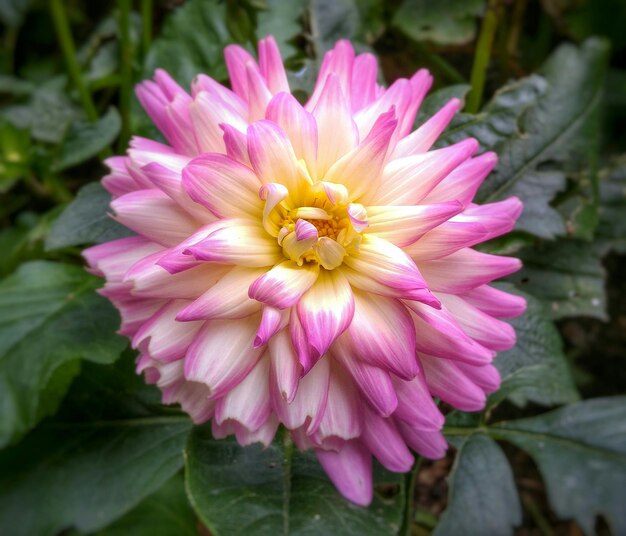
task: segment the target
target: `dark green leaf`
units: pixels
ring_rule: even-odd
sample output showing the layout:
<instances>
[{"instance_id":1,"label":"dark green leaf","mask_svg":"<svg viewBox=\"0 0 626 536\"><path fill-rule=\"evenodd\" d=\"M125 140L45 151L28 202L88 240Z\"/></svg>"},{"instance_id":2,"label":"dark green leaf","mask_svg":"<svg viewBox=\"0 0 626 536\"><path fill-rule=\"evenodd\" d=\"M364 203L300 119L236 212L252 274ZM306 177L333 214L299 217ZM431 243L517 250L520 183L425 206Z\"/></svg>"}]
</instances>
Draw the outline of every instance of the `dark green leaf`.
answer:
<instances>
[{"instance_id":1,"label":"dark green leaf","mask_svg":"<svg viewBox=\"0 0 626 536\"><path fill-rule=\"evenodd\" d=\"M101 363L109 363L117 359L126 342L114 333L119 325L119 317L110 304L93 291L102 284L99 279L87 274L82 267L40 261L24 264L17 272L0 283L0 445L5 445L26 432L47 412L43 405L41 392L45 391L46 407L63 397L68 380L60 381L54 372L66 363L82 358Z\"/></svg>"},{"instance_id":2,"label":"dark green leaf","mask_svg":"<svg viewBox=\"0 0 626 536\"><path fill-rule=\"evenodd\" d=\"M350 39L354 38L360 28L360 20L359 11L355 0L311 0L309 10L312 39L319 59L326 51L333 47L336 41L343 38Z\"/></svg>"},{"instance_id":3,"label":"dark green leaf","mask_svg":"<svg viewBox=\"0 0 626 536\"><path fill-rule=\"evenodd\" d=\"M536 299L529 295L523 294L528 303L527 311L523 316L510 320L517 333L517 345L509 351L499 353L494 362L502 377L501 389L490 397L489 404L495 404L507 397L520 406L530 401L545 405L551 405L575 401L578 397L567 362L563 353L561 338L555 326L546 313L543 305ZM509 291L514 290L509 287L502 287Z\"/></svg>"},{"instance_id":4,"label":"dark green leaf","mask_svg":"<svg viewBox=\"0 0 626 536\"><path fill-rule=\"evenodd\" d=\"M58 143L62 141L71 122L81 116L73 103L69 100L63 87L66 79L58 78L37 89L33 94L31 99L25 104L15 105L7 107L2 110L2 115L17 127L21 129L29 129L34 139L50 143Z\"/></svg>"},{"instance_id":5,"label":"dark green leaf","mask_svg":"<svg viewBox=\"0 0 626 536\"><path fill-rule=\"evenodd\" d=\"M404 0L397 11L393 20L395 26L416 41L430 41L442 44L465 44L474 38L477 25L477 17L483 14L486 6L485 0L441 0L434 2L427 0Z\"/></svg>"},{"instance_id":6,"label":"dark green leaf","mask_svg":"<svg viewBox=\"0 0 626 536\"><path fill-rule=\"evenodd\" d=\"M330 482L313 455L294 452L276 442L264 450L259 444L242 449L233 440L213 440L208 427L194 428L186 453L187 492L198 515L214 536L234 536L239 534L270 535L283 534L293 536L331 534L339 536L352 535L396 535L401 525L404 504L403 477L382 471L378 482L389 484L391 493L384 496L377 494L371 506L367 509L355 506L341 497Z\"/></svg>"},{"instance_id":7,"label":"dark green leaf","mask_svg":"<svg viewBox=\"0 0 626 536\"><path fill-rule=\"evenodd\" d=\"M96 155L101 151L109 147L115 140L119 133L121 126L121 119L117 110L111 106L106 113L95 122L83 121L76 122L71 125L67 136L62 145L57 160L50 169L54 172L58 172L81 163Z\"/></svg>"},{"instance_id":8,"label":"dark green leaf","mask_svg":"<svg viewBox=\"0 0 626 536\"><path fill-rule=\"evenodd\" d=\"M96 536L198 536L197 521L194 513L188 501L185 491L183 478L177 474L159 490L145 499L134 509L111 525L96 533Z\"/></svg>"},{"instance_id":9,"label":"dark green leaf","mask_svg":"<svg viewBox=\"0 0 626 536\"><path fill-rule=\"evenodd\" d=\"M626 253L626 157L622 157L610 168L601 173L600 190L600 222L597 231L598 237L610 247L621 253Z\"/></svg>"},{"instance_id":10,"label":"dark green leaf","mask_svg":"<svg viewBox=\"0 0 626 536\"><path fill-rule=\"evenodd\" d=\"M588 316L606 320L605 270L602 265L602 260L608 249L608 245L602 242L589 242L569 240L560 240L554 243L543 244L521 250L518 255L523 259L524 268L509 278L525 291L530 293L545 303L547 312L554 319L576 316Z\"/></svg>"},{"instance_id":11,"label":"dark green leaf","mask_svg":"<svg viewBox=\"0 0 626 536\"><path fill-rule=\"evenodd\" d=\"M121 421L99 421L62 425L50 425L37 430L17 446L4 451L0 457L0 527L9 528L12 536L52 536L69 527L88 532L100 529L133 508L145 497L159 489L182 465L182 451L191 424L187 422L166 421L150 418Z\"/></svg>"},{"instance_id":12,"label":"dark green leaf","mask_svg":"<svg viewBox=\"0 0 626 536\"><path fill-rule=\"evenodd\" d=\"M33 0L2 0L0 3L0 21L5 25L9 27L17 27L21 25L24 17L32 1Z\"/></svg>"},{"instance_id":13,"label":"dark green leaf","mask_svg":"<svg viewBox=\"0 0 626 536\"><path fill-rule=\"evenodd\" d=\"M593 167L597 147L599 118L608 48L605 42L593 38L578 48L572 45L562 45L549 59L542 71L544 78L534 76L515 83L500 90L482 112L473 117L462 115L444 137L444 144L468 136L475 136L485 148L496 150L499 156L499 163L495 171L487 178L477 196L478 202L493 202L516 194L524 203L524 210L516 228L547 239L564 234L566 229L561 216L550 204L556 193L566 188L566 171ZM590 169L591 180L595 180L595 173Z\"/></svg>"},{"instance_id":14,"label":"dark green leaf","mask_svg":"<svg viewBox=\"0 0 626 536\"><path fill-rule=\"evenodd\" d=\"M545 481L550 502L557 515L564 519L575 519L587 534L594 534L595 516L601 514L605 516L615 535L626 533L626 510L624 506L624 491L626 487L626 396L583 401L536 417L502 423L491 428L492 436L509 441L528 452L536 462Z\"/></svg>"},{"instance_id":15,"label":"dark green leaf","mask_svg":"<svg viewBox=\"0 0 626 536\"><path fill-rule=\"evenodd\" d=\"M46 240L46 250L52 250L59 249L64 247L100 243L133 235L130 231L112 219L108 214L111 195L98 183L89 183L79 191L75 200L71 202L58 219L54 223Z\"/></svg>"},{"instance_id":16,"label":"dark green leaf","mask_svg":"<svg viewBox=\"0 0 626 536\"><path fill-rule=\"evenodd\" d=\"M227 74L223 57L223 48L233 40L225 24L226 16L225 3L217 0L189 0L167 17L160 36L153 42L145 62L144 76L151 77L155 68L162 68L169 72L178 82L187 86L198 73L206 73L219 80L225 79Z\"/></svg>"},{"instance_id":17,"label":"dark green leaf","mask_svg":"<svg viewBox=\"0 0 626 536\"><path fill-rule=\"evenodd\" d=\"M455 460L450 477L448 505L441 518L432 536L451 536L473 534L488 536L499 536L513 533L513 528L522 522L522 514L511 468L506 457L498 445L487 436L481 433L475 433L468 438L460 448Z\"/></svg>"},{"instance_id":18,"label":"dark green leaf","mask_svg":"<svg viewBox=\"0 0 626 536\"><path fill-rule=\"evenodd\" d=\"M467 84L456 84L435 91L429 94L419 108L415 123L416 128L420 126L440 109L452 98L457 98L464 101L467 94L472 87ZM444 139L443 145L447 144Z\"/></svg>"},{"instance_id":19,"label":"dark green leaf","mask_svg":"<svg viewBox=\"0 0 626 536\"><path fill-rule=\"evenodd\" d=\"M275 38L281 51L283 60L293 55L298 50L289 43L294 38L302 31L302 26L299 20L304 16L305 10L308 4L308 0L292 0L288 2L281 0L268 0L268 5L266 10L259 11L257 21L257 27L256 31L258 38L262 38L271 34Z\"/></svg>"}]
</instances>

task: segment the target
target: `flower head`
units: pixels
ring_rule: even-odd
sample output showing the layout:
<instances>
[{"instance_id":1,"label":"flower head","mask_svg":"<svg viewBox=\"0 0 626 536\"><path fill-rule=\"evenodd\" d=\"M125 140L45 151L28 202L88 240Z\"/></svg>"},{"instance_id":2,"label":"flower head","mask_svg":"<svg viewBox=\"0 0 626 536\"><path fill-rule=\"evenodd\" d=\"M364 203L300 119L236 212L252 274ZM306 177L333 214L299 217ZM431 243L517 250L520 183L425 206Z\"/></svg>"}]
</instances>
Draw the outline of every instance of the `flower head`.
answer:
<instances>
[{"instance_id":1,"label":"flower head","mask_svg":"<svg viewBox=\"0 0 626 536\"><path fill-rule=\"evenodd\" d=\"M377 84L377 62L371 54L356 55L349 42L341 41L325 55L312 96L303 107L291 94L275 41L268 37L260 42L258 64L242 47L230 46L225 51L232 91L205 75L198 75L189 94L162 71L137 87L137 97L168 143L134 137L127 155L107 160L111 172L102 181L113 197L114 217L138 235L87 249L84 254L92 270L107 279L102 293L116 305L122 316L121 331L140 353L136 369L162 390L164 403L180 403L196 423L211 420L215 438L234 434L241 445L259 441L269 445L280 422L289 430L298 448L312 449L338 490L355 503L368 504L372 497L371 455L392 471L406 472L414 462L410 449L430 458L442 457L447 447L440 430L444 419L432 396L466 412L483 408L486 394L499 388L499 375L491 363L497 351L513 347L516 333L501 319L523 313L524 300L491 287L487 284L520 268L518 259L485 254L470 247L511 230L523 207L517 198L480 206L472 203L475 192L497 162L493 152L475 156L479 144L471 138L442 149L429 150L461 105L455 98L412 133L415 115L433 79L425 70L395 82L387 89Z\"/></svg>"}]
</instances>

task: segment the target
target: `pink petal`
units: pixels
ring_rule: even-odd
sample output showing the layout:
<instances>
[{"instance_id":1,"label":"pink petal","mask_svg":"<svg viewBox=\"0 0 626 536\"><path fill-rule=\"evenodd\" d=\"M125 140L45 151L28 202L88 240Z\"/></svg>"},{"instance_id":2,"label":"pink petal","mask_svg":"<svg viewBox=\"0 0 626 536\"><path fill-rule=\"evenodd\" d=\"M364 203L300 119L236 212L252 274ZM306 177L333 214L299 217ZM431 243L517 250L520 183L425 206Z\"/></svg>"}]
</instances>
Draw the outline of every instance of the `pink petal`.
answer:
<instances>
[{"instance_id":1,"label":"pink petal","mask_svg":"<svg viewBox=\"0 0 626 536\"><path fill-rule=\"evenodd\" d=\"M261 267L272 266L285 258L275 240L264 231L257 223L250 220L238 220L232 219L238 223L218 228L207 237L183 251L183 253L188 253L198 260L252 267Z\"/></svg>"},{"instance_id":2,"label":"pink petal","mask_svg":"<svg viewBox=\"0 0 626 536\"><path fill-rule=\"evenodd\" d=\"M464 104L459 99L453 98L421 126L409 135L399 141L394 152L393 157L398 158L415 154L423 153L429 150L448 125L455 115L461 108Z\"/></svg>"},{"instance_id":3,"label":"pink petal","mask_svg":"<svg viewBox=\"0 0 626 536\"><path fill-rule=\"evenodd\" d=\"M394 387L388 372L379 368L363 362L354 356L351 351L351 345L346 340L345 334L336 340L332 348L332 355L349 373L359 388L362 395L378 414L385 417L391 415L397 407L398 403Z\"/></svg>"},{"instance_id":4,"label":"pink petal","mask_svg":"<svg viewBox=\"0 0 626 536\"><path fill-rule=\"evenodd\" d=\"M516 258L492 255L465 248L443 258L426 262L419 262L419 268L424 278L428 283L429 288L438 291L455 294L469 291L477 287L490 282L495 279L511 274L521 268L521 261Z\"/></svg>"},{"instance_id":5,"label":"pink petal","mask_svg":"<svg viewBox=\"0 0 626 536\"><path fill-rule=\"evenodd\" d=\"M410 245L427 232L459 213L462 209L462 205L457 200L444 203L429 205L405 206L380 206L368 207L367 211L369 227L367 232L401 247Z\"/></svg>"},{"instance_id":6,"label":"pink petal","mask_svg":"<svg viewBox=\"0 0 626 536\"><path fill-rule=\"evenodd\" d=\"M408 311L400 301L371 294L354 291L355 309L353 319L347 331L355 356L369 364L392 372L405 379L411 379L418 374L418 369L415 351L416 336L414 324Z\"/></svg>"},{"instance_id":7,"label":"pink petal","mask_svg":"<svg viewBox=\"0 0 626 536\"><path fill-rule=\"evenodd\" d=\"M484 346L493 350L500 351L508 350L514 346L516 341L516 336L515 331L511 325L505 322L496 319L468 303L462 298L454 295L444 294L439 294L439 297L447 309L452 313L463 329L469 336Z\"/></svg>"},{"instance_id":8,"label":"pink petal","mask_svg":"<svg viewBox=\"0 0 626 536\"><path fill-rule=\"evenodd\" d=\"M273 96L268 88L262 75L255 62L250 61L246 65L246 71L248 91L248 96L249 110L248 121L251 122L261 119L265 116L267 106Z\"/></svg>"},{"instance_id":9,"label":"pink petal","mask_svg":"<svg viewBox=\"0 0 626 536\"><path fill-rule=\"evenodd\" d=\"M439 182L421 202L424 203L435 203L447 201L451 199L455 199L461 202L465 206L471 202L475 195L480 185L493 169L497 162L497 155L490 151L479 156L466 160Z\"/></svg>"},{"instance_id":10,"label":"pink petal","mask_svg":"<svg viewBox=\"0 0 626 536\"><path fill-rule=\"evenodd\" d=\"M115 219L127 227L151 240L166 246L171 246L177 244L186 238L197 229L198 224L172 200L165 194L158 190L140 190L123 195L111 202L111 207L115 214Z\"/></svg>"},{"instance_id":11,"label":"pink petal","mask_svg":"<svg viewBox=\"0 0 626 536\"><path fill-rule=\"evenodd\" d=\"M258 44L259 64L261 73L267 83L267 85L272 94L276 94L280 92L285 92L289 93L290 90L279 49L273 36L269 36L260 40Z\"/></svg>"},{"instance_id":12,"label":"pink petal","mask_svg":"<svg viewBox=\"0 0 626 536\"><path fill-rule=\"evenodd\" d=\"M263 269L239 267L234 267L198 298L182 310L177 316L177 320L183 322L221 318L233 319L242 318L259 311L261 307L259 303L248 298L247 289L251 282L258 278L259 274L263 273Z\"/></svg>"},{"instance_id":13,"label":"pink petal","mask_svg":"<svg viewBox=\"0 0 626 536\"><path fill-rule=\"evenodd\" d=\"M263 307L261 321L258 328L254 343L254 348L267 344L270 340L278 331L283 329L287 324L289 320L289 312L280 310L276 308L267 305Z\"/></svg>"},{"instance_id":14,"label":"pink petal","mask_svg":"<svg viewBox=\"0 0 626 536\"><path fill-rule=\"evenodd\" d=\"M197 335L188 350L185 360L185 376L187 380L203 383L211 390L211 397L215 399L222 396L241 382L255 365L264 350L263 348L253 349L253 343L259 318L257 314L246 318L238 320L213 320L206 322Z\"/></svg>"},{"instance_id":15,"label":"pink petal","mask_svg":"<svg viewBox=\"0 0 626 536\"><path fill-rule=\"evenodd\" d=\"M306 162L309 172L313 174L311 178L315 178L318 143L318 137L317 124L312 114L305 110L291 94L285 93L279 93L272 98L267 108L266 118L272 121L285 131L291 142L297 159L302 159Z\"/></svg>"},{"instance_id":16,"label":"pink petal","mask_svg":"<svg viewBox=\"0 0 626 536\"><path fill-rule=\"evenodd\" d=\"M312 112L317 122L318 136L319 141L315 176L319 179L323 179L327 171L333 164L357 145L358 141L358 133L352 117L350 107L342 91L339 79L336 74L330 74L327 78L320 95L319 100Z\"/></svg>"},{"instance_id":17,"label":"pink petal","mask_svg":"<svg viewBox=\"0 0 626 536\"><path fill-rule=\"evenodd\" d=\"M246 70L246 65L250 62L255 65L254 58L244 49L238 45L228 45L224 50L224 55L229 76L231 86L236 95L244 101L248 101L248 80Z\"/></svg>"},{"instance_id":18,"label":"pink petal","mask_svg":"<svg viewBox=\"0 0 626 536\"><path fill-rule=\"evenodd\" d=\"M444 457L448 447L447 443L442 433L437 431L433 432L427 432L414 429L398 420L398 427L407 444L415 451L419 454L429 459L439 459Z\"/></svg>"},{"instance_id":19,"label":"pink petal","mask_svg":"<svg viewBox=\"0 0 626 536\"><path fill-rule=\"evenodd\" d=\"M378 69L376 57L368 52L357 56L354 61L352 76L352 92L351 103L353 112L357 112L371 103L376 98Z\"/></svg>"},{"instance_id":20,"label":"pink petal","mask_svg":"<svg viewBox=\"0 0 626 536\"><path fill-rule=\"evenodd\" d=\"M371 456L368 450L357 441L346 442L340 452L315 449L318 460L333 483L343 496L359 506L367 506L371 503L373 495Z\"/></svg>"},{"instance_id":21,"label":"pink petal","mask_svg":"<svg viewBox=\"0 0 626 536\"><path fill-rule=\"evenodd\" d=\"M302 296L317 280L319 272L319 266L314 263L307 263L300 267L294 261L284 261L265 273L249 286L248 295L253 299L281 309L290 307L298 302Z\"/></svg>"},{"instance_id":22,"label":"pink petal","mask_svg":"<svg viewBox=\"0 0 626 536\"><path fill-rule=\"evenodd\" d=\"M376 414L366 409L365 423L361 437L366 447L379 461L384 467L393 472L404 473L410 470L414 462L414 458L408 448L393 419L383 418Z\"/></svg>"},{"instance_id":23,"label":"pink petal","mask_svg":"<svg viewBox=\"0 0 626 536\"><path fill-rule=\"evenodd\" d=\"M410 156L393 160L386 165L382 175L380 186L377 191L368 196L368 203L379 205L412 205L422 202L431 191L453 170L478 150L478 142L470 138L451 146L422 154Z\"/></svg>"},{"instance_id":24,"label":"pink petal","mask_svg":"<svg viewBox=\"0 0 626 536\"><path fill-rule=\"evenodd\" d=\"M470 380L452 361L420 353L420 360L423 366L427 384L431 393L458 409L470 412L483 410L486 399L484 391Z\"/></svg>"},{"instance_id":25,"label":"pink petal","mask_svg":"<svg viewBox=\"0 0 626 536\"><path fill-rule=\"evenodd\" d=\"M320 359L311 370L300 379L295 396L288 402L293 385L286 382L287 378L283 378L283 383L279 385L277 373L270 375L270 383L272 406L276 414L285 427L292 430L305 426L307 434L313 434L319 426L326 407L330 377L329 359Z\"/></svg>"},{"instance_id":26,"label":"pink petal","mask_svg":"<svg viewBox=\"0 0 626 536\"><path fill-rule=\"evenodd\" d=\"M367 137L359 145L335 162L328 170L324 176L325 181L343 184L347 187L351 201L358 199L369 190L375 190L379 183L391 137L397 125L397 121L395 117L395 111L392 110L379 116Z\"/></svg>"},{"instance_id":27,"label":"pink petal","mask_svg":"<svg viewBox=\"0 0 626 536\"><path fill-rule=\"evenodd\" d=\"M345 258L345 264L357 272L365 274L382 284L397 289L426 289L427 285L415 264L406 253L396 246L385 240L376 237L370 234L365 234L359 248L358 252Z\"/></svg>"},{"instance_id":28,"label":"pink petal","mask_svg":"<svg viewBox=\"0 0 626 536\"><path fill-rule=\"evenodd\" d=\"M445 419L434 402L423 377L419 374L413 380L407 381L392 377L398 399L398 405L394 415L397 419L405 422L412 428L422 431L433 431L440 430L444 423Z\"/></svg>"},{"instance_id":29,"label":"pink petal","mask_svg":"<svg viewBox=\"0 0 626 536\"><path fill-rule=\"evenodd\" d=\"M182 300L174 300L169 302L142 325L133 338L132 347L149 353L156 360L166 362L183 359L189 346L202 324L201 322L180 323L175 320L176 316L181 309L190 302Z\"/></svg>"},{"instance_id":30,"label":"pink petal","mask_svg":"<svg viewBox=\"0 0 626 536\"><path fill-rule=\"evenodd\" d=\"M296 395L300 378L302 374L302 368L299 363L297 355L291 344L290 336L288 330L282 329L270 340L268 345L271 362L271 373L275 387L280 395L287 403L291 403Z\"/></svg>"},{"instance_id":31,"label":"pink petal","mask_svg":"<svg viewBox=\"0 0 626 536\"><path fill-rule=\"evenodd\" d=\"M496 317L509 318L519 316L524 313L526 306L526 300L520 296L505 292L487 285L483 285L462 294L463 299L485 313Z\"/></svg>"},{"instance_id":32,"label":"pink petal","mask_svg":"<svg viewBox=\"0 0 626 536\"><path fill-rule=\"evenodd\" d=\"M271 409L269 391L269 357L263 356L245 378L222 398L218 400L215 409L215 420L221 425L225 420L230 419L235 421L249 430L257 430L266 422L270 415Z\"/></svg>"},{"instance_id":33,"label":"pink petal","mask_svg":"<svg viewBox=\"0 0 626 536\"><path fill-rule=\"evenodd\" d=\"M262 213L262 203L258 194L261 184L254 172L246 166L226 156L217 154L206 154L194 159L184 168L182 176L182 185L191 198L197 203L204 206L219 218L260 218Z\"/></svg>"},{"instance_id":34,"label":"pink petal","mask_svg":"<svg viewBox=\"0 0 626 536\"><path fill-rule=\"evenodd\" d=\"M319 355L323 355L339 335L348 328L353 317L355 304L351 288L344 276L338 270L330 271L322 270L316 282L303 296L297 306L297 313L309 343Z\"/></svg>"}]
</instances>

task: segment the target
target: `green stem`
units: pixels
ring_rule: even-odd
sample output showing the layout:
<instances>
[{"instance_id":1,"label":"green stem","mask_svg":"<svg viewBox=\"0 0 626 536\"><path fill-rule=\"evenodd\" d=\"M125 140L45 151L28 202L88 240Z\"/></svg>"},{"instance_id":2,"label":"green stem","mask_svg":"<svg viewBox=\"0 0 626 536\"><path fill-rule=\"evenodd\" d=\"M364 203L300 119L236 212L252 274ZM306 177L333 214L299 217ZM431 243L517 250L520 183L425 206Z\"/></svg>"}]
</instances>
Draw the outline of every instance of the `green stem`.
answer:
<instances>
[{"instance_id":1,"label":"green stem","mask_svg":"<svg viewBox=\"0 0 626 536\"><path fill-rule=\"evenodd\" d=\"M82 106L89 120L96 121L98 117L98 114L90 93L86 85L77 60L75 44L71 33L63 0L50 0L50 6L51 14L70 77L77 89Z\"/></svg>"},{"instance_id":2,"label":"green stem","mask_svg":"<svg viewBox=\"0 0 626 536\"><path fill-rule=\"evenodd\" d=\"M521 496L523 504L526 510L530 515L537 526L537 527L543 536L554 536L554 532L551 527L549 521L545 517L531 496L524 493Z\"/></svg>"},{"instance_id":3,"label":"green stem","mask_svg":"<svg viewBox=\"0 0 626 536\"><path fill-rule=\"evenodd\" d=\"M417 456L413 467L407 478L406 500L405 511L402 534L405 536L412 536L413 516L414 509L413 506L417 477L421 464L422 458Z\"/></svg>"},{"instance_id":4,"label":"green stem","mask_svg":"<svg viewBox=\"0 0 626 536\"><path fill-rule=\"evenodd\" d=\"M141 6L140 4L142 23L142 49L144 57L145 57L150 47L152 36L153 8L153 0L141 0Z\"/></svg>"},{"instance_id":5,"label":"green stem","mask_svg":"<svg viewBox=\"0 0 626 536\"><path fill-rule=\"evenodd\" d=\"M489 0L488 7L482 22L480 33L477 44L470 80L472 88L468 96L466 104L466 111L469 113L475 113L479 110L482 99L487 68L490 60L492 45L496 31L498 19L497 12L497 8L498 0Z\"/></svg>"},{"instance_id":6,"label":"green stem","mask_svg":"<svg viewBox=\"0 0 626 536\"><path fill-rule=\"evenodd\" d=\"M132 68L133 54L132 43L130 37L130 22L131 0L118 0L119 16L120 50L121 48L120 67L120 99L119 104L122 121L122 126L120 136L118 142L118 150L124 150L130 137L130 109L132 93Z\"/></svg>"}]
</instances>

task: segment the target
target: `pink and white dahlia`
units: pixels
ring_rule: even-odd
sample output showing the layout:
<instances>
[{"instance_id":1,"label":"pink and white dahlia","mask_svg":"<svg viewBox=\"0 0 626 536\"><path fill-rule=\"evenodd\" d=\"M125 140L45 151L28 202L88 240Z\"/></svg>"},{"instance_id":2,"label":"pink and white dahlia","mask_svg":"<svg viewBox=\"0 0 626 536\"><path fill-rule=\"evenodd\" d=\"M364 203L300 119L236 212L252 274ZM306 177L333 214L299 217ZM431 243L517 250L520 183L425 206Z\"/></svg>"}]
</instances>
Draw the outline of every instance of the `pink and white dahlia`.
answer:
<instances>
[{"instance_id":1,"label":"pink and white dahlia","mask_svg":"<svg viewBox=\"0 0 626 536\"><path fill-rule=\"evenodd\" d=\"M137 87L137 97L168 143L135 137L126 156L110 158L104 186L113 196L114 217L137 235L89 248L84 254L92 271L107 279L102 291L122 313L121 331L139 352L137 370L162 390L164 403L179 403L197 424L210 420L215 438L234 434L240 444L270 443L280 423L289 431L299 449L311 449L342 495L364 506L372 500L372 455L391 471L407 472L414 460L410 449L429 458L443 457L447 445L441 432L444 418L432 396L464 411L479 411L501 380L492 362L496 352L515 345L515 331L499 318L518 316L525 308L524 300L488 286L491 281L518 270L519 260L478 252L470 247L511 230L523 207L517 198L479 206L471 202L480 184L497 162L493 152L475 156L479 144L471 138L442 149L429 150L462 104L454 98L415 131L411 132L417 111L433 80L425 69L386 88L377 85L377 61L371 53L356 55L350 43L341 40L324 58L312 96L303 106L292 96L276 43L271 37L260 41L258 62L240 46L227 46L225 54L232 90L205 75L197 76L189 94L162 71Z\"/></svg>"}]
</instances>

